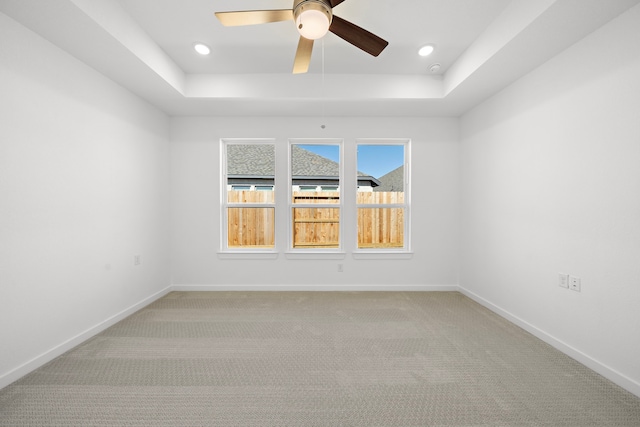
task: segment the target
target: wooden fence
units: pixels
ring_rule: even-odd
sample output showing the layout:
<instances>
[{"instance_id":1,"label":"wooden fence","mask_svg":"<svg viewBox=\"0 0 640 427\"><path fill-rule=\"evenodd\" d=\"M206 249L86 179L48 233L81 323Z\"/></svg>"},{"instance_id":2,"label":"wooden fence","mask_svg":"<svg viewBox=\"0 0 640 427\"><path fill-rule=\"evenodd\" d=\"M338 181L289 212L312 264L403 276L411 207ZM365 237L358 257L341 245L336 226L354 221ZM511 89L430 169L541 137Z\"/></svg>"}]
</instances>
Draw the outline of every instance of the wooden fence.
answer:
<instances>
[{"instance_id":1,"label":"wooden fence","mask_svg":"<svg viewBox=\"0 0 640 427\"><path fill-rule=\"evenodd\" d=\"M339 221L340 209L329 207L295 207L295 205L324 204L338 204L340 192L293 192L293 247L302 248L336 248L339 244ZM404 246L404 209L397 207L359 207L357 211L358 231L358 248L400 248ZM273 207L259 208L229 207L228 212L228 247L259 247L268 248L274 246L275 211ZM368 204L400 204L404 202L404 192L357 192L357 205ZM265 191L228 191L228 201L238 203L273 203L273 192Z\"/></svg>"},{"instance_id":2,"label":"wooden fence","mask_svg":"<svg viewBox=\"0 0 640 427\"><path fill-rule=\"evenodd\" d=\"M228 248L235 248L247 247L258 248L273 248L275 240L274 232L275 228L275 209L271 207L267 208L256 208L230 207L227 212L228 220ZM270 203L274 202L274 191L228 191L228 203Z\"/></svg>"}]
</instances>

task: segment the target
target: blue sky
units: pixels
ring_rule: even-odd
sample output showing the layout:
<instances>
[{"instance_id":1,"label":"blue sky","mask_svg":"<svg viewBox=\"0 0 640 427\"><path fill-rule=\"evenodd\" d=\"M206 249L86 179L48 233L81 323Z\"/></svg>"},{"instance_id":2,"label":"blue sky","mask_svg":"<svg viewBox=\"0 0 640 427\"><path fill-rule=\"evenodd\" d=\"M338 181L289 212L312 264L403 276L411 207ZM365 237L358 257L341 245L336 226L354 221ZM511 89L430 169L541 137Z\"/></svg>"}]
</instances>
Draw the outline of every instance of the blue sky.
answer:
<instances>
[{"instance_id":1,"label":"blue sky","mask_svg":"<svg viewBox=\"0 0 640 427\"><path fill-rule=\"evenodd\" d=\"M379 178L389 172L403 165L404 161L404 146L400 145L379 145L358 145L358 162L357 169L374 177ZM339 147L336 145L300 145L300 147L337 162L339 161Z\"/></svg>"}]
</instances>

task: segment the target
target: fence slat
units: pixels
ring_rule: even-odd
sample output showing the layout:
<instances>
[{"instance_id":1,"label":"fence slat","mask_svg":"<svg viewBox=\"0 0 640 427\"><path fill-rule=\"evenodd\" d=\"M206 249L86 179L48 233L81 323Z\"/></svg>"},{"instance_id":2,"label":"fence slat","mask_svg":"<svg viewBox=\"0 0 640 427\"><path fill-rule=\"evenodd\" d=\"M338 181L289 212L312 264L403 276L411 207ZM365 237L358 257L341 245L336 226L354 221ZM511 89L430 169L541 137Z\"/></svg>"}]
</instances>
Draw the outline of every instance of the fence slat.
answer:
<instances>
[{"instance_id":1,"label":"fence slat","mask_svg":"<svg viewBox=\"0 0 640 427\"><path fill-rule=\"evenodd\" d=\"M357 212L358 232L358 248L395 248L404 246L404 209L397 207L377 207L373 208L358 206ZM257 208L229 207L228 212L228 247L274 247L274 240L275 208ZM293 207L293 247L339 247L339 225L340 208L329 208ZM356 201L357 205L370 204L402 204L404 200L404 192L358 192ZM294 206L302 204L324 204L339 203L340 192L293 192ZM228 191L228 202L233 203L272 203L274 199L274 191L244 191Z\"/></svg>"}]
</instances>

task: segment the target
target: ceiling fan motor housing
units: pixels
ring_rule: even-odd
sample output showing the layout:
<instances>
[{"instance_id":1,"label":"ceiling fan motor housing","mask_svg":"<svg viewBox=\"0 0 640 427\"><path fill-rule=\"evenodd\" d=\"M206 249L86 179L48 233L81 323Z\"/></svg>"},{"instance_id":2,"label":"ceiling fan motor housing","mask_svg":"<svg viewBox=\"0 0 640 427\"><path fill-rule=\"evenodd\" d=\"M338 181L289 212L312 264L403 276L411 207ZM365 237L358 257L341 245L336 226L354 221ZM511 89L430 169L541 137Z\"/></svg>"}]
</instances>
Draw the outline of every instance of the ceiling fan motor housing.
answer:
<instances>
[{"instance_id":1,"label":"ceiling fan motor housing","mask_svg":"<svg viewBox=\"0 0 640 427\"><path fill-rule=\"evenodd\" d=\"M293 11L294 19L297 27L300 34L309 39L316 39L322 37L332 22L333 15L331 6L325 0L294 0ZM324 26L324 30L317 28L317 26ZM322 17L323 15L326 19L326 23Z\"/></svg>"}]
</instances>

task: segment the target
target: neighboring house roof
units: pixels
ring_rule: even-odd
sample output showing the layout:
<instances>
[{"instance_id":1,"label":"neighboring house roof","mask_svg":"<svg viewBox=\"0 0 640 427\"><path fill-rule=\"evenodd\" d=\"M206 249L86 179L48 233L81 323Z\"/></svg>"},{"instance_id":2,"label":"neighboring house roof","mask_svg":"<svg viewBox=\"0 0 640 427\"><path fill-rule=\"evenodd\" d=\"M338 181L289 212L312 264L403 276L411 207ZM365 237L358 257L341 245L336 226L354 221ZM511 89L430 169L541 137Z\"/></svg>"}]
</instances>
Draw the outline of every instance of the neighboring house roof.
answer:
<instances>
[{"instance_id":1,"label":"neighboring house roof","mask_svg":"<svg viewBox=\"0 0 640 427\"><path fill-rule=\"evenodd\" d=\"M262 177L269 176L273 177L275 173L275 147L270 144L249 144L241 145L229 144L227 147L227 176L260 176Z\"/></svg>"},{"instance_id":2,"label":"neighboring house roof","mask_svg":"<svg viewBox=\"0 0 640 427\"><path fill-rule=\"evenodd\" d=\"M404 191L404 166L400 166L379 178L381 185L374 188L374 191L385 192L389 192L394 191L399 192Z\"/></svg>"},{"instance_id":3,"label":"neighboring house roof","mask_svg":"<svg viewBox=\"0 0 640 427\"><path fill-rule=\"evenodd\" d=\"M274 146L270 144L228 144L227 149L227 174L229 178L248 178L252 177L267 178L274 178L275 154ZM339 175L339 163L300 147L295 144L291 146L293 174L293 178L337 179ZM378 180L358 171L358 177L368 178L372 186L380 185Z\"/></svg>"},{"instance_id":4,"label":"neighboring house roof","mask_svg":"<svg viewBox=\"0 0 640 427\"><path fill-rule=\"evenodd\" d=\"M291 146L292 164L292 175L295 176L332 177L339 177L339 163L326 158L322 156L302 148L294 144Z\"/></svg>"}]
</instances>

